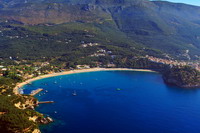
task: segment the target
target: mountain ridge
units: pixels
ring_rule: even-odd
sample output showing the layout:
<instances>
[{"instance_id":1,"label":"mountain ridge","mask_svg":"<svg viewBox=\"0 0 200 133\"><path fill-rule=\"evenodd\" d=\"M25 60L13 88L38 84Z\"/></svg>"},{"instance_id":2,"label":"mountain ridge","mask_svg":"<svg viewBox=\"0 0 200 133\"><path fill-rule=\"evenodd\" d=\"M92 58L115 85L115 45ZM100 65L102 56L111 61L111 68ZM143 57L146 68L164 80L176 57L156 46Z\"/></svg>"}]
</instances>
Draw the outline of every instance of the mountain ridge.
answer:
<instances>
[{"instance_id":1,"label":"mountain ridge","mask_svg":"<svg viewBox=\"0 0 200 133\"><path fill-rule=\"evenodd\" d=\"M134 41L143 44L148 47L160 50L163 52L171 55L181 59L199 59L200 55L200 18L197 16L200 16L200 7L183 4L179 4L167 2L159 1L137 0L67 0L60 0L56 1L50 0L38 0L34 1L30 0L1 0L0 3L2 5L0 9L0 15L1 19L5 21L7 20L18 21L26 25L35 25L48 23L51 24L76 23L78 22L85 23L100 23L98 24L107 23L111 23L122 32L126 34L130 38Z\"/></svg>"}]
</instances>

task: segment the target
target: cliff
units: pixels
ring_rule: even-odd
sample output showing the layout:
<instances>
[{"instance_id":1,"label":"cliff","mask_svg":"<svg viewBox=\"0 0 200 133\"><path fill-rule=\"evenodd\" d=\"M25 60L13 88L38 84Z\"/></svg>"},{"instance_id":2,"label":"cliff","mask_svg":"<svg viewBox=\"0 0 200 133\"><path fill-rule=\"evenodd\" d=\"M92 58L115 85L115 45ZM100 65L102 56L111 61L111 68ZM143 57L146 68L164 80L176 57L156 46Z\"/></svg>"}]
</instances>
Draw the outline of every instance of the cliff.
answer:
<instances>
[{"instance_id":1,"label":"cliff","mask_svg":"<svg viewBox=\"0 0 200 133\"><path fill-rule=\"evenodd\" d=\"M39 128L39 124L47 124L54 121L49 117L47 117L40 113L34 110L34 108L37 104L37 99L33 98L35 97L24 95L16 95L10 94L9 96L7 95L0 95L1 100L0 103L0 131L3 133L8 133L6 132L13 133L17 133L15 132L22 133L40 133Z\"/></svg>"},{"instance_id":2,"label":"cliff","mask_svg":"<svg viewBox=\"0 0 200 133\"><path fill-rule=\"evenodd\" d=\"M196 88L200 87L200 72L195 69L192 68L188 66L183 66L185 67L174 67L170 69L169 69L163 73L163 78L166 83L170 85L173 85L184 88Z\"/></svg>"}]
</instances>

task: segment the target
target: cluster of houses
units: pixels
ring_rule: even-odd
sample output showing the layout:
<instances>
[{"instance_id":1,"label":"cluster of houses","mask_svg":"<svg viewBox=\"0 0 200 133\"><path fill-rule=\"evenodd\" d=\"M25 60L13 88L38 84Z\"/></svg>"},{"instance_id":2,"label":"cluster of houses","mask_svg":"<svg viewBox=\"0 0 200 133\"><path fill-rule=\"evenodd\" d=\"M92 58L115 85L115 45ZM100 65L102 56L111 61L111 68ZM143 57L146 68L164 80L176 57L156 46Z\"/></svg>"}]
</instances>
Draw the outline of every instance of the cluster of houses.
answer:
<instances>
[{"instance_id":1,"label":"cluster of houses","mask_svg":"<svg viewBox=\"0 0 200 133\"><path fill-rule=\"evenodd\" d=\"M164 59L151 56L146 56L146 59L147 57L150 61L158 63L167 64L175 66L183 66L187 65L192 67L200 71L200 62L190 62L180 61L168 59Z\"/></svg>"},{"instance_id":2,"label":"cluster of houses","mask_svg":"<svg viewBox=\"0 0 200 133\"><path fill-rule=\"evenodd\" d=\"M185 62L178 61L176 60L164 59L151 56L146 56L150 61L158 63L166 64L178 66L184 66L188 64Z\"/></svg>"},{"instance_id":3,"label":"cluster of houses","mask_svg":"<svg viewBox=\"0 0 200 133\"><path fill-rule=\"evenodd\" d=\"M3 72L8 70L7 69L5 66L1 65L0 66L0 76L3 76Z\"/></svg>"},{"instance_id":4,"label":"cluster of houses","mask_svg":"<svg viewBox=\"0 0 200 133\"><path fill-rule=\"evenodd\" d=\"M50 65L50 63L48 62L36 62L32 65L29 64L21 65L20 64L16 66L6 66L8 67L1 65L0 66L0 76L3 76L3 73L6 71L14 72L17 76L23 77L24 79L28 79L34 77L37 72L37 75L39 75L43 74L40 69L48 65ZM26 69L27 68L29 69Z\"/></svg>"},{"instance_id":5,"label":"cluster of houses","mask_svg":"<svg viewBox=\"0 0 200 133\"><path fill-rule=\"evenodd\" d=\"M88 65L77 65L76 68L79 69L89 69L91 67Z\"/></svg>"},{"instance_id":6,"label":"cluster of houses","mask_svg":"<svg viewBox=\"0 0 200 133\"><path fill-rule=\"evenodd\" d=\"M89 55L92 57L97 57L104 56L112 54L112 51L107 51L103 49L99 49L99 50L94 53L95 54Z\"/></svg>"},{"instance_id":7,"label":"cluster of houses","mask_svg":"<svg viewBox=\"0 0 200 133\"><path fill-rule=\"evenodd\" d=\"M98 46L100 44L98 43L85 43L81 45L83 48L95 46Z\"/></svg>"}]
</instances>

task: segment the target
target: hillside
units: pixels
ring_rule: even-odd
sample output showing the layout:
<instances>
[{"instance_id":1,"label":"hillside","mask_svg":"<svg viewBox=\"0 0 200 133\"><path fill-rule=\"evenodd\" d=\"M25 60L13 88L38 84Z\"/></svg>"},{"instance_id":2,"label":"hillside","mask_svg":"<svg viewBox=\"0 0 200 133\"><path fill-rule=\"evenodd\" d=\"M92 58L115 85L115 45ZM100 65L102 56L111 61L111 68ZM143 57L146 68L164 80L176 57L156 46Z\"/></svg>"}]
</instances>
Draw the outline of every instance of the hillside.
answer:
<instances>
[{"instance_id":1,"label":"hillside","mask_svg":"<svg viewBox=\"0 0 200 133\"><path fill-rule=\"evenodd\" d=\"M92 54L101 49L104 49L108 51L112 51L112 55L117 55L122 56L129 55L133 56L150 54L156 56L163 56L161 52L157 50L146 48L142 45L135 42L127 37L124 33L117 29L113 24L108 22L100 24L98 23L83 23L79 22L73 23L68 23L56 25L43 24L30 26L31 25L23 25L16 22L12 22L3 23L5 22L0 23L1 37L0 42L0 58L10 58L20 60L36 60L45 59L50 60L55 58L57 59L62 58L71 58L74 60L78 60L82 58L90 58ZM90 43L98 43L98 46L87 47L83 48L82 44L83 45Z\"/></svg>"},{"instance_id":2,"label":"hillside","mask_svg":"<svg viewBox=\"0 0 200 133\"><path fill-rule=\"evenodd\" d=\"M55 28L64 26L65 31L62 32L68 32L65 26L69 24L69 27L73 22L73 25L81 25L84 32L84 26L88 27L90 25L98 29L100 29L102 34L95 34L99 36L99 40L105 40L105 36L101 35L108 33L113 37L108 39L115 42L112 43L118 42L121 47L126 47L128 41L131 48L136 46L140 47L142 43L142 47L146 46L146 48L156 49L166 54L170 54L172 57L180 59L198 59L200 55L200 18L198 17L200 14L200 7L182 4L176 4L167 2L155 1L151 2L146 0L59 0L57 1L49 0L0 0L0 15L2 22L8 22L5 20L14 21L18 23L17 27L25 27L29 30L35 28L41 29L41 24L53 24ZM9 52L13 53L13 49L6 49L11 47L1 43L0 47ZM12 44L12 46L18 49L19 45L17 45L28 41L21 38L19 43ZM47 46L47 50L54 51L55 45L51 43ZM36 45L35 42L28 40L30 45ZM41 48L39 47L35 46L35 52L40 52L36 50ZM23 51L25 52L31 50L25 47ZM5 39L1 39L1 41L11 42L9 40ZM44 27L50 30L52 28ZM75 28L70 34L77 29ZM116 40L121 40L121 42L115 41ZM71 49L65 48L66 51ZM37 45L41 45L40 41ZM34 31L35 34L39 33ZM26 31L29 32L34 32L32 31Z\"/></svg>"},{"instance_id":3,"label":"hillside","mask_svg":"<svg viewBox=\"0 0 200 133\"><path fill-rule=\"evenodd\" d=\"M163 74L163 77L164 81L168 84L173 85L184 88L199 88L200 84L200 75L199 71L196 70L190 67L186 66L182 67L174 67L165 71Z\"/></svg>"},{"instance_id":4,"label":"hillside","mask_svg":"<svg viewBox=\"0 0 200 133\"><path fill-rule=\"evenodd\" d=\"M46 120L46 116L32 110L38 101L31 96L13 94L13 89L16 84L22 81L41 75L84 68L102 67L103 68L126 68L149 69L157 71L163 74L163 78L166 83L187 88L200 87L200 73L192 67L168 67L172 65L157 61L148 59L149 56L158 60L165 59L169 62L174 59L195 60L199 59L200 55L200 7L193 6L182 4L176 4L167 2L155 1L151 2L146 0L0 0L0 95L1 99L0 104L0 132L27 132L37 131L39 125L44 124L43 120ZM21 110L20 102L27 107ZM35 122L29 121L36 117ZM26 104L27 100L30 104Z\"/></svg>"}]
</instances>

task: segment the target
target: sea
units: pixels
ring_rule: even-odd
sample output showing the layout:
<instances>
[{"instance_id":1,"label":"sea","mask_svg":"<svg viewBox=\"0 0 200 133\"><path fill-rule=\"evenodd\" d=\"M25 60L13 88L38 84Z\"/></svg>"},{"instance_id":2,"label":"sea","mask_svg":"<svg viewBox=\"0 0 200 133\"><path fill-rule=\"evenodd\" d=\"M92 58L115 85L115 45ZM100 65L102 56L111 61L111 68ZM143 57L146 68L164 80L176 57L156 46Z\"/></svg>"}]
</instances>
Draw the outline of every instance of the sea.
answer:
<instances>
[{"instance_id":1,"label":"sea","mask_svg":"<svg viewBox=\"0 0 200 133\"><path fill-rule=\"evenodd\" d=\"M54 119L54 122L47 125L41 125L40 128L43 133L200 133L200 89L185 89L166 85L162 79L162 75L158 73L148 72L124 71L100 71L96 72L79 73L59 76L42 79L32 82L32 84L25 85L23 88L24 93L28 94L33 90L40 88L45 90L36 95L39 101L54 101L54 103L45 104L41 104L35 109L38 111Z\"/></svg>"}]
</instances>

